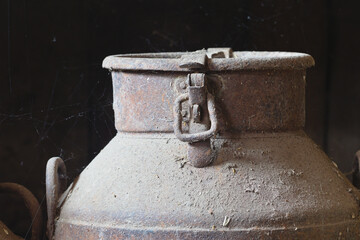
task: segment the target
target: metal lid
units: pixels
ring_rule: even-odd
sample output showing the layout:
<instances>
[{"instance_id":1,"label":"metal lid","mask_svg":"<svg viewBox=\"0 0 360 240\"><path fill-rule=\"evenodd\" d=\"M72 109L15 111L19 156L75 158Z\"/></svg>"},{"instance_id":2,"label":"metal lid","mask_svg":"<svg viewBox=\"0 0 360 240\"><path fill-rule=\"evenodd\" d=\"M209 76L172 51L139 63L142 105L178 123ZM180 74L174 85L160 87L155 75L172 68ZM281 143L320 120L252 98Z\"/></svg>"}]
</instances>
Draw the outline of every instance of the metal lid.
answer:
<instances>
[{"instance_id":1,"label":"metal lid","mask_svg":"<svg viewBox=\"0 0 360 240\"><path fill-rule=\"evenodd\" d=\"M201 50L193 52L183 52L153 53L124 54L108 56L104 60L102 66L110 70L130 70L181 71L190 71L194 69L200 69L208 71L221 71L228 70L232 71L245 70L282 69L305 69L314 65L315 63L314 59L308 54L293 52L277 52L255 51L240 51L234 52L229 48L211 48L207 50Z\"/></svg>"}]
</instances>

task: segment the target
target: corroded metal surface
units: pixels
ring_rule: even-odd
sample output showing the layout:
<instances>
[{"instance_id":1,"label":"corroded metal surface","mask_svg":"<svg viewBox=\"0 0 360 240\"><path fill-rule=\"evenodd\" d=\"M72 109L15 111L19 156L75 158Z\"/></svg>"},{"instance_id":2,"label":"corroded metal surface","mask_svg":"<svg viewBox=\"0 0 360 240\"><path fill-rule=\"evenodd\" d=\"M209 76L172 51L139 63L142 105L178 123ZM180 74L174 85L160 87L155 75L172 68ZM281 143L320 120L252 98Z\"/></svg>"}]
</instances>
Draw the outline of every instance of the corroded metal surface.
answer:
<instances>
[{"instance_id":1,"label":"corroded metal surface","mask_svg":"<svg viewBox=\"0 0 360 240\"><path fill-rule=\"evenodd\" d=\"M217 116L215 108L214 97L210 94L207 95L208 100L207 105L208 105L209 117L211 123L209 129L205 131L193 133L183 133L182 126L181 105L185 100L189 100L189 99L188 95L184 94L178 97L175 101L175 105L174 110L175 114L174 129L174 133L178 139L182 140L181 141L193 143L194 142L204 141L214 136L217 132L218 127L218 123Z\"/></svg>"},{"instance_id":2,"label":"corroded metal surface","mask_svg":"<svg viewBox=\"0 0 360 240\"><path fill-rule=\"evenodd\" d=\"M188 74L188 86L187 88L188 92L177 97L174 104L174 135L180 140L184 142L188 142L188 149L187 158L191 165L197 167L204 167L210 164L214 159L214 154L211 148L209 139L213 137L218 131L218 119L214 96L210 93L208 91L206 78L204 73L195 73L193 74ZM182 106L184 101L188 101L188 109L189 121L184 121L184 123L188 123L189 125L188 133L183 133L182 127L183 123L182 113L183 114Z\"/></svg>"},{"instance_id":3,"label":"corroded metal surface","mask_svg":"<svg viewBox=\"0 0 360 240\"><path fill-rule=\"evenodd\" d=\"M172 135L127 134L119 133L82 173L63 204L56 226L56 239L69 239L69 235L81 239L109 239L106 237L118 234L118 240L133 235L141 239L190 239L195 236L211 239L210 235L229 237L256 236L260 239L268 233L277 240L284 232L293 239L301 239L305 231L307 239L330 239L326 236L359 236L359 222L358 193L318 147L303 132L288 132L290 133L242 134L233 139L219 137L211 142L218 155L214 163L204 168L194 168L186 163L187 144L179 141ZM231 221L227 227L222 226L225 216L231 217ZM87 237L81 238L85 232Z\"/></svg>"},{"instance_id":4,"label":"corroded metal surface","mask_svg":"<svg viewBox=\"0 0 360 240\"><path fill-rule=\"evenodd\" d=\"M233 58L214 58L207 62L207 69L210 71L228 71L251 70L280 69L284 70L305 69L314 65L314 59L309 55L301 53L279 52L247 52L233 52ZM173 53L158 53L136 54L125 54L106 57L103 63L103 67L112 70L119 70L123 71L128 70L132 71L137 70L183 72L189 72L189 69L181 67L181 58L185 53L175 52Z\"/></svg>"},{"instance_id":5,"label":"corroded metal surface","mask_svg":"<svg viewBox=\"0 0 360 240\"><path fill-rule=\"evenodd\" d=\"M200 229L167 229L157 228L147 229L143 228L133 229L129 229L115 228L111 225L99 226L100 225L95 226L86 224L82 225L76 224L70 229L65 225L59 224L59 231L63 231L63 239L74 239L75 236L81 236L75 239L85 239L89 240L108 239L116 240L125 239L175 239L188 240L192 239L201 240L208 240L251 239L255 240L278 239L286 240L293 239L321 239L325 240L334 239L359 239L359 229L360 225L352 223L345 223L347 222L327 226L321 225L308 226L303 228L289 228L285 226L281 228L264 229L260 228L255 228L251 230L218 230Z\"/></svg>"},{"instance_id":6,"label":"corroded metal surface","mask_svg":"<svg viewBox=\"0 0 360 240\"><path fill-rule=\"evenodd\" d=\"M207 74L209 92L214 95L219 113L219 131L230 133L248 131L281 131L303 129L305 120L305 70L288 71L273 70L265 71L249 71L214 73ZM179 86L187 80L187 73L141 72L112 72L114 90L114 101L113 106L115 113L115 124L118 131L135 132L173 132L173 106L176 98L187 91Z\"/></svg>"},{"instance_id":7,"label":"corroded metal surface","mask_svg":"<svg viewBox=\"0 0 360 240\"><path fill-rule=\"evenodd\" d=\"M0 183L0 193L5 194L13 194L19 196L23 201L29 211L29 214L32 222L31 227L31 240L39 240L41 236L42 224L42 214L39 203L35 197L28 189L21 185L14 183ZM14 234L0 221L0 238L6 240L15 240L22 239Z\"/></svg>"},{"instance_id":8,"label":"corroded metal surface","mask_svg":"<svg viewBox=\"0 0 360 240\"><path fill-rule=\"evenodd\" d=\"M296 53L246 52L233 52L229 49L213 50L192 53L140 54L113 56L105 59L103 65L113 71L115 124L118 134L88 166L62 196L58 208L58 217L55 223L55 239L262 239L360 239L359 203L360 194L320 149L303 132L305 113L304 103L305 93L305 69L315 63L309 55ZM193 143L192 138L181 138L203 133L212 128L215 121L217 127L210 139ZM193 73L195 82L188 81ZM206 78L206 84L197 84ZM199 87L191 90L191 85Z\"/></svg>"}]
</instances>

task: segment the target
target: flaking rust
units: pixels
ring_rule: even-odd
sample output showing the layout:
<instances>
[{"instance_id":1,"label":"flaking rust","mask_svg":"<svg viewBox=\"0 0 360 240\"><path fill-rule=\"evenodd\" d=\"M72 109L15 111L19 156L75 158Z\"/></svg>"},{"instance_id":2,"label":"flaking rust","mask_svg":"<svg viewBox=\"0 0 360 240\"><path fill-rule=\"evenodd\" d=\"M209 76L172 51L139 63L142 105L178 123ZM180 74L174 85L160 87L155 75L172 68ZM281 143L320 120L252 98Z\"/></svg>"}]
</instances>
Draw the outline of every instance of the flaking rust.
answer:
<instances>
[{"instance_id":1,"label":"flaking rust","mask_svg":"<svg viewBox=\"0 0 360 240\"><path fill-rule=\"evenodd\" d=\"M182 53L129 54L106 57L102 65L112 72L114 99L115 125L118 133L60 197L48 195L50 203L58 202L52 220L54 228L53 235L55 240L70 239L287 239L354 239L360 239L359 204L360 194L346 179L321 150L303 131L305 119L305 70L314 64L312 57L306 54L282 52L234 52L228 48ZM47 179L62 180L57 171L48 172Z\"/></svg>"}]
</instances>

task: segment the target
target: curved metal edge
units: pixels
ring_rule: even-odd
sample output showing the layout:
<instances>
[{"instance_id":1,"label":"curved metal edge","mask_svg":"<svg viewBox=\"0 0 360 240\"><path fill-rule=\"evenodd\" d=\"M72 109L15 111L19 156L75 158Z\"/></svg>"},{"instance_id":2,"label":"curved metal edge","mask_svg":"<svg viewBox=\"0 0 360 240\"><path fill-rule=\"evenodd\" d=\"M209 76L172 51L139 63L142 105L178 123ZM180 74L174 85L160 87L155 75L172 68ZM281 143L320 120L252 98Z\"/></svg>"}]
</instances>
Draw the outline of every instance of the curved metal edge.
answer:
<instances>
[{"instance_id":1,"label":"curved metal edge","mask_svg":"<svg viewBox=\"0 0 360 240\"><path fill-rule=\"evenodd\" d=\"M207 69L210 71L230 71L253 70L280 69L278 70L295 69L306 69L315 65L314 59L309 55L304 53L290 52L268 52L264 51L252 52L234 52L235 58L215 58L207 60ZM145 70L152 71L166 71L187 72L191 70L187 68L181 68L181 56L188 53L176 52L178 53L151 53L129 54L112 55L107 57L103 60L102 67L114 71L128 70L133 71ZM263 54L263 57L250 56L242 56L242 53Z\"/></svg>"},{"instance_id":2,"label":"curved metal edge","mask_svg":"<svg viewBox=\"0 0 360 240\"><path fill-rule=\"evenodd\" d=\"M189 94L182 94L175 99L174 106L174 133L177 138L181 140L182 134L181 126L182 122L182 117L181 112L182 108L181 103L189 99Z\"/></svg>"},{"instance_id":3,"label":"curved metal edge","mask_svg":"<svg viewBox=\"0 0 360 240\"><path fill-rule=\"evenodd\" d=\"M103 225L86 222L61 222L59 225L59 239L98 239L100 234L105 239L119 240L124 239L176 239L191 240L189 239L207 240L250 239L269 240L280 239L359 239L360 234L359 221L355 220L326 224L310 224L306 226L289 226L268 228L264 227L256 227L240 229L212 229L210 225L208 229L180 228L175 228L157 227L151 228L144 226L137 228L109 225L105 223ZM342 233L341 238L339 238L339 233Z\"/></svg>"},{"instance_id":4,"label":"curved metal edge","mask_svg":"<svg viewBox=\"0 0 360 240\"><path fill-rule=\"evenodd\" d=\"M63 160L58 157L54 157L49 159L47 163L46 170L46 192L47 212L48 216L47 227L47 234L49 239L52 240L54 232L54 223L56 215L56 209L58 200L60 196L65 190L67 185L66 172L66 167Z\"/></svg>"},{"instance_id":5,"label":"curved metal edge","mask_svg":"<svg viewBox=\"0 0 360 240\"><path fill-rule=\"evenodd\" d=\"M189 94L183 94L177 97L174 103L174 132L176 137L183 142L187 142L191 143L195 142L204 141L210 138L215 135L218 129L218 122L217 115L215 107L215 103L214 96L207 92L207 101L210 121L211 123L210 129L206 131L197 133L190 133L186 134L182 133L182 129L181 126L182 122L181 107L181 103L189 99Z\"/></svg>"},{"instance_id":6,"label":"curved metal edge","mask_svg":"<svg viewBox=\"0 0 360 240\"><path fill-rule=\"evenodd\" d=\"M25 204L29 211L30 216L32 220L32 225L31 240L36 240L40 239L42 231L42 212L38 201L35 197L28 189L23 186L19 184L13 183L0 183L0 192L5 193L9 193L19 195L23 200Z\"/></svg>"}]
</instances>

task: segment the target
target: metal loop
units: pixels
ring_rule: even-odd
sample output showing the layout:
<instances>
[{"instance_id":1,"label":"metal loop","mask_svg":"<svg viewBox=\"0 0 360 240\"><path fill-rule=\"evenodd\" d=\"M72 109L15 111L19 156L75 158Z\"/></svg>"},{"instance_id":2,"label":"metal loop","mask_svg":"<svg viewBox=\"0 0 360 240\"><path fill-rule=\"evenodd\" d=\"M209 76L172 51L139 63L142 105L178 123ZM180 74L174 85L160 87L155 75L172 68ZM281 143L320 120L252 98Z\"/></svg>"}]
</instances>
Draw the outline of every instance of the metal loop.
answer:
<instances>
[{"instance_id":1,"label":"metal loop","mask_svg":"<svg viewBox=\"0 0 360 240\"><path fill-rule=\"evenodd\" d=\"M174 103L174 132L176 137L183 142L187 142L191 143L195 142L204 141L210 138L215 135L218 129L218 121L215 106L214 96L207 92L207 102L209 117L211 124L210 129L206 131L197 133L183 133L181 128L183 118L181 112L182 108L181 106L182 102L189 100L189 94L187 93L181 95L177 97Z\"/></svg>"},{"instance_id":2,"label":"metal loop","mask_svg":"<svg viewBox=\"0 0 360 240\"><path fill-rule=\"evenodd\" d=\"M53 157L47 162L46 171L46 190L47 212L48 216L47 229L48 238L51 240L53 239L54 229L54 225L56 214L56 210L58 202L59 197L65 190L67 185L66 172L66 167L62 159L58 157Z\"/></svg>"},{"instance_id":3,"label":"metal loop","mask_svg":"<svg viewBox=\"0 0 360 240\"><path fill-rule=\"evenodd\" d=\"M35 197L28 189L21 185L14 183L0 183L0 193L7 193L19 195L23 200L25 204L29 211L31 219L32 219L31 228L32 226L31 240L36 240L40 239L42 230L42 212L38 201Z\"/></svg>"}]
</instances>

